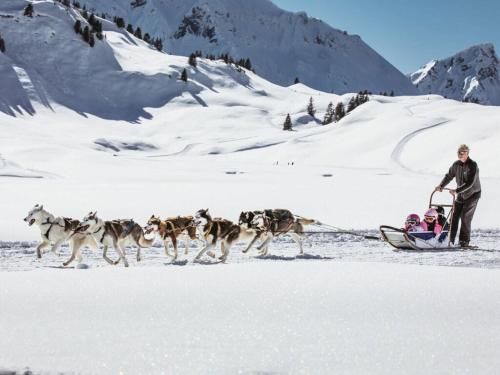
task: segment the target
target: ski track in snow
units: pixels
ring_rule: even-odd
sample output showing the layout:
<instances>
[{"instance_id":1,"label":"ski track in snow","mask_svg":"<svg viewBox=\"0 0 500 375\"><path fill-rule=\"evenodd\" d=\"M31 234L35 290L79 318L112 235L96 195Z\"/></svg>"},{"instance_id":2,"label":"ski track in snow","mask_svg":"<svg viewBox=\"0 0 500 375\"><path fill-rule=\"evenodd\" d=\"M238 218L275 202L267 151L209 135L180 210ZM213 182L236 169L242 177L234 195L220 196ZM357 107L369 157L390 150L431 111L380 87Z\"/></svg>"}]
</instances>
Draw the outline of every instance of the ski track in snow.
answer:
<instances>
[{"instance_id":1,"label":"ski track in snow","mask_svg":"<svg viewBox=\"0 0 500 375\"><path fill-rule=\"evenodd\" d=\"M410 168L404 165L401 161L401 156L407 143L415 137L421 133L434 128L442 126L450 122L450 120L444 120L426 127L418 129L403 137L398 143L394 149L391 154L391 159L398 165L405 170L415 173L421 173ZM410 112L409 108L408 109Z\"/></svg>"},{"instance_id":2,"label":"ski track in snow","mask_svg":"<svg viewBox=\"0 0 500 375\"><path fill-rule=\"evenodd\" d=\"M500 230L482 230L474 232L471 242L479 246L481 250L448 251L436 252L395 251L385 242L361 239L351 235L313 234L308 234L304 242L304 254L300 255L296 244L287 236L275 239L271 245L267 257L259 256L255 247L247 254L241 253L246 243L240 243L232 248L227 263L236 263L290 261L301 262L336 261L403 263L436 266L450 266L484 268L500 268ZM69 250L67 244L62 247L60 257L50 253L45 253L41 261L36 259L36 242L16 242L0 241L0 271L26 271L43 268L63 268L62 263L69 258ZM193 264L192 260L199 249L196 242L192 242L188 256L184 255L184 241L179 242L179 256L175 263L171 263L170 258L166 257L160 241L151 248L142 250L142 262L136 263L136 248L127 248L127 257L131 267L190 266L224 265L205 255L199 262ZM83 263L90 268L103 267L111 267L103 260L101 251L95 252L88 249L82 249ZM110 253L113 260L117 257L112 249ZM74 268L77 264L75 260L68 269ZM218 245L216 254L220 256L220 246ZM375 230L369 234L377 234Z\"/></svg>"}]
</instances>

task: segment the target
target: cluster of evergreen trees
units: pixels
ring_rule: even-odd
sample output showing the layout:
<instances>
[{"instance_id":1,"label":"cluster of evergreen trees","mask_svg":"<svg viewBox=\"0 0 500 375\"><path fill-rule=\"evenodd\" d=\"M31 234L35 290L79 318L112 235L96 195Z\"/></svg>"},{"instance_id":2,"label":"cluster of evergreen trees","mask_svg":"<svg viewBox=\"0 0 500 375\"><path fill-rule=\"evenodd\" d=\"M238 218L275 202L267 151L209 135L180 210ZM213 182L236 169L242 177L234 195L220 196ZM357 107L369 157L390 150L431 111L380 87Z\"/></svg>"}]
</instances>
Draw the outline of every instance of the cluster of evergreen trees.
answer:
<instances>
[{"instance_id":1,"label":"cluster of evergreen trees","mask_svg":"<svg viewBox=\"0 0 500 375\"><path fill-rule=\"evenodd\" d=\"M369 95L368 91L364 90L366 91L360 92L355 96L351 98L348 104L346 113L347 112L348 114L350 112L359 106L369 101Z\"/></svg>"},{"instance_id":2,"label":"cluster of evergreen trees","mask_svg":"<svg viewBox=\"0 0 500 375\"><path fill-rule=\"evenodd\" d=\"M5 42L0 33L0 52L5 53Z\"/></svg>"},{"instance_id":3,"label":"cluster of evergreen trees","mask_svg":"<svg viewBox=\"0 0 500 375\"><path fill-rule=\"evenodd\" d=\"M242 67L255 73L255 69L254 71L250 58L244 58L236 59L226 53L227 54L221 54L216 57L216 56L212 54L208 54L207 53L206 58L212 61L219 60L223 60L226 64L230 65L233 64L238 67Z\"/></svg>"},{"instance_id":4,"label":"cluster of evergreen trees","mask_svg":"<svg viewBox=\"0 0 500 375\"><path fill-rule=\"evenodd\" d=\"M88 21L89 25L85 25L82 29L82 24L80 20L76 20L74 25L74 29L75 33L82 35L83 40L87 43L93 48L95 44L95 37L100 40L103 40L102 24L93 13L89 14L86 10L82 10L81 13L82 17Z\"/></svg>"},{"instance_id":5,"label":"cluster of evergreen trees","mask_svg":"<svg viewBox=\"0 0 500 375\"><path fill-rule=\"evenodd\" d=\"M395 95L393 90L392 89L390 93L384 92L379 92L379 95L383 96L387 96L394 97L394 95ZM370 93L369 93L370 95L372 94Z\"/></svg>"},{"instance_id":6,"label":"cluster of evergreen trees","mask_svg":"<svg viewBox=\"0 0 500 375\"><path fill-rule=\"evenodd\" d=\"M331 123L340 121L346 114L346 112L344 106L342 102L337 103L337 104L334 109L334 107L332 102L330 102L327 107L324 118L323 117L322 125L327 125Z\"/></svg>"},{"instance_id":7,"label":"cluster of evergreen trees","mask_svg":"<svg viewBox=\"0 0 500 375\"><path fill-rule=\"evenodd\" d=\"M471 103L480 104L480 102L478 98L472 97L471 98L467 97L463 99L463 102L467 103ZM0 51L1 49L1 38L0 40Z\"/></svg>"},{"instance_id":8,"label":"cluster of evergreen trees","mask_svg":"<svg viewBox=\"0 0 500 375\"><path fill-rule=\"evenodd\" d=\"M346 109L342 102L337 103L335 107L331 101L328 105L324 117L322 121L322 125L326 125L331 123L340 121L340 120L357 107L369 101L369 92L365 90L365 91L359 93L355 96L351 98L348 104ZM307 113L314 119L317 111L315 107L313 98L310 97L307 107ZM292 130L292 124L290 114L287 114L285 121L283 124L283 130Z\"/></svg>"},{"instance_id":9,"label":"cluster of evergreen trees","mask_svg":"<svg viewBox=\"0 0 500 375\"><path fill-rule=\"evenodd\" d=\"M87 32L86 27L82 28L81 22L76 21L74 26L75 32L82 34L83 38L89 45L94 46L95 42L94 36L101 40L103 39L102 24L93 13L89 15L85 5L81 8L79 1L75 0L70 4L70 0L55 0L68 7L72 6L77 9L79 9L81 14L89 23L91 28L89 28ZM163 41L159 38L152 38L149 33L143 33L139 26L135 31L132 25L128 23L127 31L137 37L154 46L157 50L162 51L163 49ZM125 28L125 22L123 18L115 16L113 19L114 23L120 28ZM106 19L106 15L102 12L100 18ZM27 8L31 5L30 3Z\"/></svg>"},{"instance_id":10,"label":"cluster of evergreen trees","mask_svg":"<svg viewBox=\"0 0 500 375\"><path fill-rule=\"evenodd\" d=\"M138 38L143 40L147 43L154 46L158 51L163 51L163 42L161 38L152 38L149 33L143 33L140 27L138 27L134 30L133 24L128 24L126 28L127 32L128 32ZM113 19L114 23L120 28L125 28L125 20L121 17L116 17L116 15Z\"/></svg>"}]
</instances>

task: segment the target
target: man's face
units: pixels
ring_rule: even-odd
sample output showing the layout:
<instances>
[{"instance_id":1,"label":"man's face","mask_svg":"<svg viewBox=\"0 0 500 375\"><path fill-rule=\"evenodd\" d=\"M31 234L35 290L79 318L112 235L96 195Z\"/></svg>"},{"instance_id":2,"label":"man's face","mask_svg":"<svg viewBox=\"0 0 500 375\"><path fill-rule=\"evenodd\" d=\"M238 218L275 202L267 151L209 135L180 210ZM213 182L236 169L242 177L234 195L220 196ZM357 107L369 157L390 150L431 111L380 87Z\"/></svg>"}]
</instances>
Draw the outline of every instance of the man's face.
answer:
<instances>
[{"instance_id":1,"label":"man's face","mask_svg":"<svg viewBox=\"0 0 500 375\"><path fill-rule=\"evenodd\" d=\"M458 154L458 158L461 162L465 162L468 158L469 154L468 155L468 151L459 151Z\"/></svg>"}]
</instances>

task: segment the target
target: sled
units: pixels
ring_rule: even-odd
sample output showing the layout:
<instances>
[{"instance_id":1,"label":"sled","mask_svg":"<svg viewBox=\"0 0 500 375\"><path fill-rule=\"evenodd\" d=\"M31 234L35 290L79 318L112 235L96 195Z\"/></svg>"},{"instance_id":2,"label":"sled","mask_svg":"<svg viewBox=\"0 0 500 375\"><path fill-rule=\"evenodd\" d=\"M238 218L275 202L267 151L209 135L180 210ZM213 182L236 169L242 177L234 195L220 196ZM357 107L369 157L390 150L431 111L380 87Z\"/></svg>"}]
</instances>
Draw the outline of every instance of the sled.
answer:
<instances>
[{"instance_id":1,"label":"sled","mask_svg":"<svg viewBox=\"0 0 500 375\"><path fill-rule=\"evenodd\" d=\"M443 207L445 210L446 223L442 232L436 235L432 232L408 232L404 230L390 226L382 225L379 228L382 239L389 244L396 250L435 251L460 250L460 246L451 244L449 236L451 228L451 218L453 214L455 199L453 195L453 200L451 204L435 203L434 198L436 191L431 194L429 201L429 208L434 208ZM448 209L448 213L446 215L446 209Z\"/></svg>"}]
</instances>

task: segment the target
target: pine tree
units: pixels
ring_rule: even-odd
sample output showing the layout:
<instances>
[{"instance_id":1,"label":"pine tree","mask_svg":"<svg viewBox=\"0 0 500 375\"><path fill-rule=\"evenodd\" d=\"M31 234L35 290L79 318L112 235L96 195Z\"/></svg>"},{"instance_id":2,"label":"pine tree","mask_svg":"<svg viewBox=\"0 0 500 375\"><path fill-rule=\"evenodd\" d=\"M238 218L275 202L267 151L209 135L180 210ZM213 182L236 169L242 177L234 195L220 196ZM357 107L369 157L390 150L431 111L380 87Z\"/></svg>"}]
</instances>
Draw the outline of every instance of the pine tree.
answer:
<instances>
[{"instance_id":1,"label":"pine tree","mask_svg":"<svg viewBox=\"0 0 500 375\"><path fill-rule=\"evenodd\" d=\"M162 51L163 49L163 44L161 39L160 38L156 38L158 39L155 39L154 43L153 43L155 47L158 51Z\"/></svg>"},{"instance_id":2,"label":"pine tree","mask_svg":"<svg viewBox=\"0 0 500 375\"><path fill-rule=\"evenodd\" d=\"M287 131L291 131L292 129L292 124L290 114L287 114L285 121L283 125L283 130Z\"/></svg>"},{"instance_id":3,"label":"pine tree","mask_svg":"<svg viewBox=\"0 0 500 375\"><path fill-rule=\"evenodd\" d=\"M197 66L196 55L195 53L192 53L189 57L188 61L189 65L194 66L192 67L196 67Z\"/></svg>"},{"instance_id":4,"label":"pine tree","mask_svg":"<svg viewBox=\"0 0 500 375\"><path fill-rule=\"evenodd\" d=\"M249 70L252 70L252 66L251 62L249 58L248 57L245 61L244 67Z\"/></svg>"},{"instance_id":5,"label":"pine tree","mask_svg":"<svg viewBox=\"0 0 500 375\"><path fill-rule=\"evenodd\" d=\"M92 26L94 26L94 24L96 20L95 15L92 13L88 19L89 24Z\"/></svg>"},{"instance_id":6,"label":"pine tree","mask_svg":"<svg viewBox=\"0 0 500 375\"><path fill-rule=\"evenodd\" d=\"M91 36L90 30L88 26L85 26L82 33L83 40L87 43L89 43L90 39L90 34Z\"/></svg>"},{"instance_id":7,"label":"pine tree","mask_svg":"<svg viewBox=\"0 0 500 375\"><path fill-rule=\"evenodd\" d=\"M392 97L394 97L394 95L395 95L393 90L392 89L389 95Z\"/></svg>"},{"instance_id":8,"label":"pine tree","mask_svg":"<svg viewBox=\"0 0 500 375\"><path fill-rule=\"evenodd\" d=\"M357 105L356 102L356 98L354 97L352 97L349 102L347 108L347 113L350 112L355 109Z\"/></svg>"},{"instance_id":9,"label":"pine tree","mask_svg":"<svg viewBox=\"0 0 500 375\"><path fill-rule=\"evenodd\" d=\"M142 32L140 28L141 27L137 27L136 32L135 30L134 36L140 39L142 39Z\"/></svg>"},{"instance_id":10,"label":"pine tree","mask_svg":"<svg viewBox=\"0 0 500 375\"><path fill-rule=\"evenodd\" d=\"M80 34L82 33L81 25L81 21L80 20L76 20L74 25L74 29L75 33Z\"/></svg>"},{"instance_id":11,"label":"pine tree","mask_svg":"<svg viewBox=\"0 0 500 375\"><path fill-rule=\"evenodd\" d=\"M181 74L181 75L180 79L185 82L189 81L188 80L188 77L186 69L184 69Z\"/></svg>"},{"instance_id":12,"label":"pine tree","mask_svg":"<svg viewBox=\"0 0 500 375\"><path fill-rule=\"evenodd\" d=\"M332 102L330 102L327 107L327 108L322 124L325 125L332 123L334 121L335 113Z\"/></svg>"},{"instance_id":13,"label":"pine tree","mask_svg":"<svg viewBox=\"0 0 500 375\"><path fill-rule=\"evenodd\" d=\"M33 13L34 9L32 4L31 3L27 5L24 10L24 16L33 17Z\"/></svg>"},{"instance_id":14,"label":"pine tree","mask_svg":"<svg viewBox=\"0 0 500 375\"><path fill-rule=\"evenodd\" d=\"M307 112L311 117L315 117L316 110L314 106L314 102L312 97L310 97L310 99L309 103L307 107Z\"/></svg>"},{"instance_id":15,"label":"pine tree","mask_svg":"<svg viewBox=\"0 0 500 375\"><path fill-rule=\"evenodd\" d=\"M95 43L94 35L91 33L89 37L89 42L88 42L90 46L90 47L94 47Z\"/></svg>"},{"instance_id":16,"label":"pine tree","mask_svg":"<svg viewBox=\"0 0 500 375\"><path fill-rule=\"evenodd\" d=\"M143 39L146 43L150 44L148 43L151 43L151 38L149 34L149 33L146 32L143 37Z\"/></svg>"},{"instance_id":17,"label":"pine tree","mask_svg":"<svg viewBox=\"0 0 500 375\"><path fill-rule=\"evenodd\" d=\"M2 38L0 34L0 52L5 53L6 48L5 47L5 42L3 38Z\"/></svg>"},{"instance_id":18,"label":"pine tree","mask_svg":"<svg viewBox=\"0 0 500 375\"><path fill-rule=\"evenodd\" d=\"M132 25L130 24L127 25L127 30L126 28L127 32L128 32L132 34L134 34L134 30Z\"/></svg>"},{"instance_id":19,"label":"pine tree","mask_svg":"<svg viewBox=\"0 0 500 375\"><path fill-rule=\"evenodd\" d=\"M116 17L115 20L115 22L118 28L123 28L125 27L125 23L124 19L120 17Z\"/></svg>"},{"instance_id":20,"label":"pine tree","mask_svg":"<svg viewBox=\"0 0 500 375\"><path fill-rule=\"evenodd\" d=\"M81 13L82 17L87 20L89 16L87 10L85 9L85 5L82 13L81 11Z\"/></svg>"},{"instance_id":21,"label":"pine tree","mask_svg":"<svg viewBox=\"0 0 500 375\"><path fill-rule=\"evenodd\" d=\"M340 121L345 115L345 110L344 106L342 102L340 102L336 105L335 110L335 116L334 118L336 122Z\"/></svg>"},{"instance_id":22,"label":"pine tree","mask_svg":"<svg viewBox=\"0 0 500 375\"><path fill-rule=\"evenodd\" d=\"M294 81L294 84L296 84L300 83L299 79L297 76Z\"/></svg>"}]
</instances>

